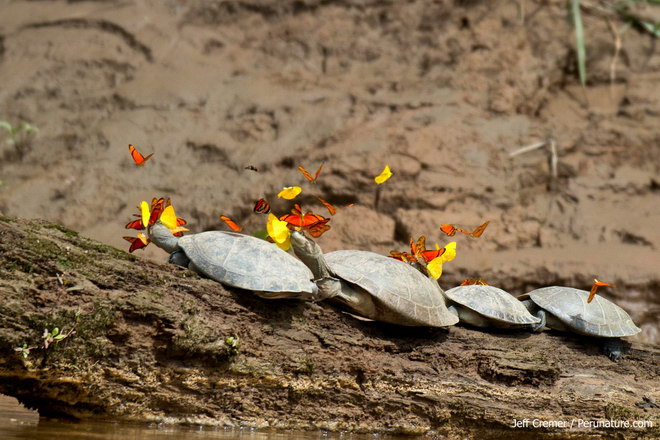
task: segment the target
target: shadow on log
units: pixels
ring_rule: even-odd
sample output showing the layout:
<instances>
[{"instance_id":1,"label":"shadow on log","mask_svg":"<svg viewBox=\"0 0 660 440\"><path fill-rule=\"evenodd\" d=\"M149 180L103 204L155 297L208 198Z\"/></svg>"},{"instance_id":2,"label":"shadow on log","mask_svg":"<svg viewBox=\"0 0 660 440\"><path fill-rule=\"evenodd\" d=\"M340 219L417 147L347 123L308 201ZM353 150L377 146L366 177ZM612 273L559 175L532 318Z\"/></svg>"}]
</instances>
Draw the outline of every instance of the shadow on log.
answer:
<instances>
[{"instance_id":1,"label":"shadow on log","mask_svg":"<svg viewBox=\"0 0 660 440\"><path fill-rule=\"evenodd\" d=\"M44 416L210 424L222 426L366 432L435 433L452 438L478 437L571 438L660 436L658 348L635 344L618 364L605 357L591 340L558 333L484 332L457 326L449 329L406 328L359 320L325 305L283 300L262 300L245 291L229 289L181 268L142 261L127 253L83 237L56 224L0 217L0 392L15 397ZM629 427L577 427L577 422L628 421ZM632 421L651 421L655 427L632 427ZM536 427L534 423L558 423L560 427ZM528 426L513 428L514 422L528 419Z\"/></svg>"}]
</instances>

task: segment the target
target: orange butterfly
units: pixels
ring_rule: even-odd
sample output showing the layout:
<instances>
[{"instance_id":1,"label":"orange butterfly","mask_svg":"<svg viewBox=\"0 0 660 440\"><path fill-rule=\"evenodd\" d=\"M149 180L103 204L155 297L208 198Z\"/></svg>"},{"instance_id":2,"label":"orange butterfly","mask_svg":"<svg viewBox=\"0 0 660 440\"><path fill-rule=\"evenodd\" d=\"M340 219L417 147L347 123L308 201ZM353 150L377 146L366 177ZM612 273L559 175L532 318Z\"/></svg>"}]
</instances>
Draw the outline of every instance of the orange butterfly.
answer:
<instances>
[{"instance_id":1,"label":"orange butterfly","mask_svg":"<svg viewBox=\"0 0 660 440\"><path fill-rule=\"evenodd\" d=\"M318 223L308 228L309 233L312 237L316 238L320 236L324 233L331 228L330 226L325 223Z\"/></svg>"},{"instance_id":2,"label":"orange butterfly","mask_svg":"<svg viewBox=\"0 0 660 440\"><path fill-rule=\"evenodd\" d=\"M414 243L412 237L410 239L411 253L421 260L427 263L436 258L442 255L446 250L445 248L436 249L428 250L425 247L425 236L420 236L417 241L417 243Z\"/></svg>"},{"instance_id":3,"label":"orange butterfly","mask_svg":"<svg viewBox=\"0 0 660 440\"><path fill-rule=\"evenodd\" d=\"M139 166L143 166L147 160L153 156L153 153L152 153L145 157L139 152L137 150L132 144L129 144L128 148L134 162Z\"/></svg>"},{"instance_id":4,"label":"orange butterfly","mask_svg":"<svg viewBox=\"0 0 660 440\"><path fill-rule=\"evenodd\" d=\"M308 228L315 225L320 223L323 224L327 223L331 219L328 219L322 216L309 211L303 216L300 204L295 204L290 214L286 214L280 217L280 221L285 221L291 225L296 226L294 227Z\"/></svg>"},{"instance_id":5,"label":"orange butterfly","mask_svg":"<svg viewBox=\"0 0 660 440\"><path fill-rule=\"evenodd\" d=\"M149 239L139 232L137 237L124 236L123 238L131 243L129 250L129 254L136 250L145 248L149 243Z\"/></svg>"},{"instance_id":6,"label":"orange butterfly","mask_svg":"<svg viewBox=\"0 0 660 440\"><path fill-rule=\"evenodd\" d=\"M264 199L259 199L255 204L253 211L256 213L268 214L269 213L271 208L269 203Z\"/></svg>"},{"instance_id":7,"label":"orange butterfly","mask_svg":"<svg viewBox=\"0 0 660 440\"><path fill-rule=\"evenodd\" d=\"M594 282L591 288L589 298L588 296L587 303L589 303L592 301L596 294L598 287L605 286L614 287L616 288L617 286L613 284L598 281L597 279L594 279Z\"/></svg>"},{"instance_id":8,"label":"orange butterfly","mask_svg":"<svg viewBox=\"0 0 660 440\"><path fill-rule=\"evenodd\" d=\"M308 230L313 237L318 237L331 228L327 224L330 220L330 219L314 213L310 211L303 215L302 210L299 204L295 204L290 214L286 214L280 217L280 220L288 223L290 228L295 227Z\"/></svg>"},{"instance_id":9,"label":"orange butterfly","mask_svg":"<svg viewBox=\"0 0 660 440\"><path fill-rule=\"evenodd\" d=\"M253 171L258 172L259 172L259 169L254 166L250 165L249 165L244 168L244 169Z\"/></svg>"},{"instance_id":10,"label":"orange butterfly","mask_svg":"<svg viewBox=\"0 0 660 440\"><path fill-rule=\"evenodd\" d=\"M460 285L460 286L473 285L489 285L488 283L481 279L465 279Z\"/></svg>"},{"instance_id":11,"label":"orange butterfly","mask_svg":"<svg viewBox=\"0 0 660 440\"><path fill-rule=\"evenodd\" d=\"M440 230L449 236L455 236L456 232L460 232L466 235L469 235L475 238L477 238L481 236L488 225L491 221L488 221L483 224L471 232L458 228L453 225L449 224L443 224L440 226Z\"/></svg>"},{"instance_id":12,"label":"orange butterfly","mask_svg":"<svg viewBox=\"0 0 660 440\"><path fill-rule=\"evenodd\" d=\"M335 215L336 213L336 208L332 205L326 201L317 196L317 198L327 209L331 216Z\"/></svg>"},{"instance_id":13,"label":"orange butterfly","mask_svg":"<svg viewBox=\"0 0 660 440\"><path fill-rule=\"evenodd\" d=\"M314 178L311 175L304 167L299 165L298 167L297 167L300 171L311 183L315 183L319 176L324 165L324 162L322 162L315 174Z\"/></svg>"},{"instance_id":14,"label":"orange butterfly","mask_svg":"<svg viewBox=\"0 0 660 440\"><path fill-rule=\"evenodd\" d=\"M132 221L125 225L125 228L128 229L144 230L145 228L143 224L141 219L136 220Z\"/></svg>"},{"instance_id":15,"label":"orange butterfly","mask_svg":"<svg viewBox=\"0 0 660 440\"><path fill-rule=\"evenodd\" d=\"M151 204L151 212L148 224L150 226L156 223L163 211L165 207L165 199L163 198L157 199L153 197Z\"/></svg>"},{"instance_id":16,"label":"orange butterfly","mask_svg":"<svg viewBox=\"0 0 660 440\"><path fill-rule=\"evenodd\" d=\"M227 216L221 215L220 218L222 220L234 231L237 232L241 231L242 228L229 217Z\"/></svg>"},{"instance_id":17,"label":"orange butterfly","mask_svg":"<svg viewBox=\"0 0 660 440\"><path fill-rule=\"evenodd\" d=\"M390 250L390 257L407 263L418 263L418 258L413 255L406 252L401 252L392 250L391 252Z\"/></svg>"}]
</instances>

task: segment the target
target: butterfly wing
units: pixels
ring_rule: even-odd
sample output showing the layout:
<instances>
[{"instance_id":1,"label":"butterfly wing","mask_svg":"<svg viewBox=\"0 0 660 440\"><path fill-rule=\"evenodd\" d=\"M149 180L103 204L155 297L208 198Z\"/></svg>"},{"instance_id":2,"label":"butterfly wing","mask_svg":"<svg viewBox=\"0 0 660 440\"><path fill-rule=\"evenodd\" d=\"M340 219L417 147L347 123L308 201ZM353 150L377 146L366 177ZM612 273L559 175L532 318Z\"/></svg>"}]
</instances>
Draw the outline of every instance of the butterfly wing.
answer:
<instances>
[{"instance_id":1,"label":"butterfly wing","mask_svg":"<svg viewBox=\"0 0 660 440\"><path fill-rule=\"evenodd\" d=\"M144 230L145 228L143 224L142 219L138 219L130 222L126 224L125 228L128 229Z\"/></svg>"},{"instance_id":2,"label":"butterfly wing","mask_svg":"<svg viewBox=\"0 0 660 440\"><path fill-rule=\"evenodd\" d=\"M326 201L319 197L316 198L326 207L326 208L331 216L334 216L336 213L336 208L332 205Z\"/></svg>"},{"instance_id":3,"label":"butterfly wing","mask_svg":"<svg viewBox=\"0 0 660 440\"><path fill-rule=\"evenodd\" d=\"M152 153L145 157L131 144L129 144L129 151L134 162L139 166L143 166L148 159L152 156L153 156L153 153Z\"/></svg>"},{"instance_id":4,"label":"butterfly wing","mask_svg":"<svg viewBox=\"0 0 660 440\"><path fill-rule=\"evenodd\" d=\"M157 220L159 219L165 208L164 205L165 200L163 198L159 198L154 204L152 200L152 206L151 213L149 219L148 225L150 226L156 223Z\"/></svg>"},{"instance_id":5,"label":"butterfly wing","mask_svg":"<svg viewBox=\"0 0 660 440\"><path fill-rule=\"evenodd\" d=\"M485 223L478 227L473 231L470 234L472 237L477 238L481 236L486 228L490 222L491 221L486 221Z\"/></svg>"},{"instance_id":6,"label":"butterfly wing","mask_svg":"<svg viewBox=\"0 0 660 440\"><path fill-rule=\"evenodd\" d=\"M454 236L456 232L456 228L453 225L449 224L443 224L440 226L440 230L449 236Z\"/></svg>"}]
</instances>

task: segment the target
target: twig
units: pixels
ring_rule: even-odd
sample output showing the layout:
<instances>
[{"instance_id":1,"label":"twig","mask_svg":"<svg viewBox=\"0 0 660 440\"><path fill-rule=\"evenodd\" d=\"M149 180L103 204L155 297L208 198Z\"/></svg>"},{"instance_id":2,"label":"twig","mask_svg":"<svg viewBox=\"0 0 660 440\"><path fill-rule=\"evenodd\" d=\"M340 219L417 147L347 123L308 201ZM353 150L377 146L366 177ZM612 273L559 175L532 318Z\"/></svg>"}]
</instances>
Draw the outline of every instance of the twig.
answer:
<instances>
[{"instance_id":1,"label":"twig","mask_svg":"<svg viewBox=\"0 0 660 440\"><path fill-rule=\"evenodd\" d=\"M526 153L542 147L546 145L547 143L547 138L546 140L529 145L521 148L517 150L510 153L509 152L509 157L513 157L517 155Z\"/></svg>"},{"instance_id":2,"label":"twig","mask_svg":"<svg viewBox=\"0 0 660 440\"><path fill-rule=\"evenodd\" d=\"M550 164L551 174L554 179L557 179L558 175L558 157L557 153L556 144L554 138L549 138L545 140L550 150Z\"/></svg>"},{"instance_id":3,"label":"twig","mask_svg":"<svg viewBox=\"0 0 660 440\"><path fill-rule=\"evenodd\" d=\"M613 56L610 65L610 98L613 103L614 101L614 84L616 76L616 64L622 44L621 35L617 29L612 21L608 17L607 22L609 27L613 35L614 39L614 45L615 47Z\"/></svg>"},{"instance_id":4,"label":"twig","mask_svg":"<svg viewBox=\"0 0 660 440\"><path fill-rule=\"evenodd\" d=\"M558 175L558 156L557 151L556 142L553 137L549 137L544 140L518 149L510 153L509 152L509 157L513 157L522 154L538 149L545 147L548 147L549 159L550 172L553 179L557 179Z\"/></svg>"}]
</instances>

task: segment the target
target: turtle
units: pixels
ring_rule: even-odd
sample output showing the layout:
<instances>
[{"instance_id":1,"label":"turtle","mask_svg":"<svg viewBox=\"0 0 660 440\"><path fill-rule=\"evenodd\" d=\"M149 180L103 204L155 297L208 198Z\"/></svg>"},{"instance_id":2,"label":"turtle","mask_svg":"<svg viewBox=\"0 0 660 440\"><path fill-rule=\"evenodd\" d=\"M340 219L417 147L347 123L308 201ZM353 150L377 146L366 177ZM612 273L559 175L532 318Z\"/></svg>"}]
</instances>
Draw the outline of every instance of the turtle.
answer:
<instances>
[{"instance_id":1,"label":"turtle","mask_svg":"<svg viewBox=\"0 0 660 440\"><path fill-rule=\"evenodd\" d=\"M371 252L358 250L341 250L324 254L318 245L299 231L295 230L291 234L291 243L295 254L312 271L320 296L339 304L353 313L372 320L407 326L445 327L458 323L458 318L447 310L439 285L406 263Z\"/></svg>"},{"instance_id":2,"label":"turtle","mask_svg":"<svg viewBox=\"0 0 660 440\"><path fill-rule=\"evenodd\" d=\"M444 292L445 297L449 300L448 310L459 318L460 322L464 322L478 327L517 328L526 327L531 329L531 326L540 322L540 318L531 315L522 303L509 293L499 288L488 285L462 285L450 289Z\"/></svg>"},{"instance_id":3,"label":"turtle","mask_svg":"<svg viewBox=\"0 0 660 440\"><path fill-rule=\"evenodd\" d=\"M177 237L158 220L148 231L150 241L171 254L167 262L179 265L226 285L253 291L260 297L269 298L295 298L307 300L317 300L318 287L311 281L312 274L308 268L293 256L264 240L248 235L222 231L209 231Z\"/></svg>"},{"instance_id":4,"label":"turtle","mask_svg":"<svg viewBox=\"0 0 660 440\"><path fill-rule=\"evenodd\" d=\"M532 314L540 318L540 322L534 326L534 331L542 331L546 326L556 330L567 331L587 336L604 338L603 348L608 357L616 361L621 357L624 347L623 343L618 337L635 335L641 331L634 323L628 314L619 306L600 296L595 296L591 303L587 303L590 292L574 288L562 286L551 286L534 290L518 297Z\"/></svg>"}]
</instances>

